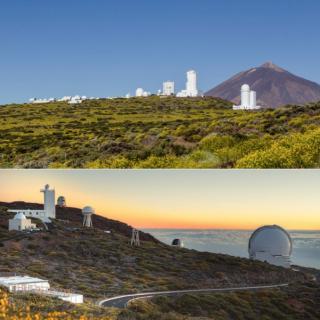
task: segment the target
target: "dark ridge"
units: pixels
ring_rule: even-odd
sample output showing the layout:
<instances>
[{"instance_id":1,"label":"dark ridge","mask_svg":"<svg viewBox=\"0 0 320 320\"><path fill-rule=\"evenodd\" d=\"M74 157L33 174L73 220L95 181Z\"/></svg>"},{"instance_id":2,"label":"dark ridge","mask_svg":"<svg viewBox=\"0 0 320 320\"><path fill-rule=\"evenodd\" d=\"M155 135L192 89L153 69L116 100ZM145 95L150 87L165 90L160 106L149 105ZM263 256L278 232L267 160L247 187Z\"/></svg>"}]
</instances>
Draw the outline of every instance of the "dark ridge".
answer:
<instances>
[{"instance_id":1,"label":"dark ridge","mask_svg":"<svg viewBox=\"0 0 320 320\"><path fill-rule=\"evenodd\" d=\"M122 222L104 217L95 213L92 217L93 224L95 228L103 230L111 230L119 233L127 237L131 237L132 231L132 227ZM74 223L78 225L82 225L82 210L78 208L68 207L63 208L56 206L56 219L66 220ZM0 207L4 207L10 209L30 209L34 210L39 209L43 209L43 205L35 203L29 203L21 201L17 201L9 203L5 202L0 202ZM160 242L149 234L144 232L140 231L140 240L145 241ZM0 224L8 224L5 220Z\"/></svg>"}]
</instances>

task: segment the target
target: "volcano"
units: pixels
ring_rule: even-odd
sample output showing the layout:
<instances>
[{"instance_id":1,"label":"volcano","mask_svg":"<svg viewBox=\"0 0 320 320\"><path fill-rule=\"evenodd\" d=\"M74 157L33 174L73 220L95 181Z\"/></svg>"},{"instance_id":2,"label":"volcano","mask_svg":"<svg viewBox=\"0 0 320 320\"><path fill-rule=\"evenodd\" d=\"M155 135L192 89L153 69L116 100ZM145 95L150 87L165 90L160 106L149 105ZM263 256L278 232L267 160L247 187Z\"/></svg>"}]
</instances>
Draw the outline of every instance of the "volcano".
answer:
<instances>
[{"instance_id":1,"label":"volcano","mask_svg":"<svg viewBox=\"0 0 320 320\"><path fill-rule=\"evenodd\" d=\"M239 73L204 94L207 96L219 97L233 102L236 104L240 104L240 89L243 84L248 84L251 88L253 90L257 92L257 104L264 107L277 108L287 104L298 105L320 101L320 85L316 83L297 76L279 67L271 62L267 62L260 66Z\"/></svg>"}]
</instances>

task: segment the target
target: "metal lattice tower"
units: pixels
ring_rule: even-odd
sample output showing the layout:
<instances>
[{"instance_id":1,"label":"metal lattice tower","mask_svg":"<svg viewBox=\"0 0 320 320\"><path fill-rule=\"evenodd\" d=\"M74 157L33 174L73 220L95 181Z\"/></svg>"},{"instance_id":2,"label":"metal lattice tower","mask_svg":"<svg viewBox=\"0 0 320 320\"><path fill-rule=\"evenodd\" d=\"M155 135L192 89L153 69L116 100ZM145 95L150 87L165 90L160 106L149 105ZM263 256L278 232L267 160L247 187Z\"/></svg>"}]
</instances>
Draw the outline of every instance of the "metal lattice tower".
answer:
<instances>
[{"instance_id":1,"label":"metal lattice tower","mask_svg":"<svg viewBox=\"0 0 320 320\"><path fill-rule=\"evenodd\" d=\"M133 246L140 246L139 232L140 231L136 229L132 229L132 233L131 244Z\"/></svg>"}]
</instances>

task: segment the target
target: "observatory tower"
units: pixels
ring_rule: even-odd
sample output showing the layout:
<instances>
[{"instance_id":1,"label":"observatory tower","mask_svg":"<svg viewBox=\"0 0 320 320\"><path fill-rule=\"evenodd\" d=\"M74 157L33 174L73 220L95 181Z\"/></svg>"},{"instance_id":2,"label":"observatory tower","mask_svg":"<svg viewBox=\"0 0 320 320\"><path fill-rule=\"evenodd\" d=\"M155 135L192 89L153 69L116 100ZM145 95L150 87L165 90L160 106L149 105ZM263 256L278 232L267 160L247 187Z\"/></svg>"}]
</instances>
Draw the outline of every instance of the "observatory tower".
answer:
<instances>
[{"instance_id":1,"label":"observatory tower","mask_svg":"<svg viewBox=\"0 0 320 320\"><path fill-rule=\"evenodd\" d=\"M44 193L44 209L46 217L49 218L55 219L56 218L55 205L55 190L50 188L49 184L45 185L44 189L39 190Z\"/></svg>"},{"instance_id":2,"label":"observatory tower","mask_svg":"<svg viewBox=\"0 0 320 320\"><path fill-rule=\"evenodd\" d=\"M241 88L241 105L239 106L234 105L233 108L233 110L249 110L260 109L261 107L256 105L256 92L250 89L250 86L247 84L243 84Z\"/></svg>"},{"instance_id":3,"label":"observatory tower","mask_svg":"<svg viewBox=\"0 0 320 320\"><path fill-rule=\"evenodd\" d=\"M187 77L186 88L178 93L177 96L178 97L198 97L200 94L199 90L197 88L197 74L195 70L191 70L187 72Z\"/></svg>"},{"instance_id":4,"label":"observatory tower","mask_svg":"<svg viewBox=\"0 0 320 320\"><path fill-rule=\"evenodd\" d=\"M280 227L276 225L272 225L270 226L264 226L257 229L250 237L248 250L250 259L257 260L270 263L271 264L284 267L289 268L291 263L290 258L292 251L292 241L290 236L287 231Z\"/></svg>"},{"instance_id":5,"label":"observatory tower","mask_svg":"<svg viewBox=\"0 0 320 320\"><path fill-rule=\"evenodd\" d=\"M90 228L92 228L93 227L92 222L92 214L96 213L95 212L93 208L89 206L87 206L82 209L83 219L83 227Z\"/></svg>"}]
</instances>

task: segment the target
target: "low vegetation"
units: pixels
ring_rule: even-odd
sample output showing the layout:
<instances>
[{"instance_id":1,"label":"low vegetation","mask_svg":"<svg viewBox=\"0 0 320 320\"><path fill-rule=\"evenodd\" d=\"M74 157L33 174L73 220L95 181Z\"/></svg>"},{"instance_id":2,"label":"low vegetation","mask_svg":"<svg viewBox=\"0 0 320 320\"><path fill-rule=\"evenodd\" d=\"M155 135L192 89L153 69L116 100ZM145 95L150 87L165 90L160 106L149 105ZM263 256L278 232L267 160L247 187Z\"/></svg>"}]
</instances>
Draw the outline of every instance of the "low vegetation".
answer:
<instances>
[{"instance_id":1,"label":"low vegetation","mask_svg":"<svg viewBox=\"0 0 320 320\"><path fill-rule=\"evenodd\" d=\"M223 304L229 301L236 303L238 294L220 295L216 305L210 305L216 298L188 296L172 300L168 298L161 298L139 304L127 310L100 308L95 305L98 300L120 294L153 291L255 285L287 283L294 287L312 282L308 273L288 270L256 261L219 254L176 248L161 243L146 234L142 234L142 246L133 248L129 242L128 232L125 224L97 216L93 217L95 228L85 229L81 227L81 211L75 208L57 209L57 219L47 231L25 234L21 237L13 238L16 234L7 231L7 220L12 214L7 212L3 202L0 210L1 252L0 273L13 272L48 279L52 287L58 289L65 289L84 294L86 302L80 306L71 305L56 299L25 294L8 294L2 289L0 296L0 319L108 319L114 320L145 319L187 319L186 314L197 314L191 305L183 312L184 299L200 299L197 303L201 308L201 314L213 312L217 306L217 315ZM279 308L277 301L270 298L269 304L274 308ZM244 307L234 306L235 310L244 309L249 302L239 300ZM311 305L318 296L309 296ZM112 233L105 233L107 225ZM251 309L257 310L253 302ZM179 307L174 308L176 301ZM32 208L32 203L26 205ZM14 318L17 314L23 316Z\"/></svg>"},{"instance_id":2,"label":"low vegetation","mask_svg":"<svg viewBox=\"0 0 320 320\"><path fill-rule=\"evenodd\" d=\"M224 320L230 319L267 320L288 320L303 319L314 320L319 319L320 311L320 298L319 285L312 284L294 286L284 289L260 291L258 292L239 292L224 294L190 295L185 295L178 297L158 297L151 300L138 300L132 303L129 309L122 312L119 317L121 319L156 320L160 319L167 320L207 319Z\"/></svg>"},{"instance_id":3,"label":"low vegetation","mask_svg":"<svg viewBox=\"0 0 320 320\"><path fill-rule=\"evenodd\" d=\"M230 102L215 98L168 98L151 97L140 98L86 101L82 104L73 106L60 102L41 105L8 105L0 107L0 167L31 168L316 168L320 167L320 102L303 106L286 106L277 110L269 109L254 111L233 111Z\"/></svg>"}]
</instances>

